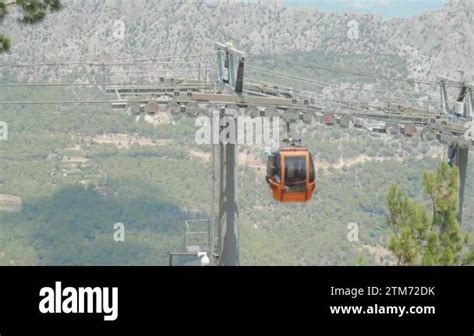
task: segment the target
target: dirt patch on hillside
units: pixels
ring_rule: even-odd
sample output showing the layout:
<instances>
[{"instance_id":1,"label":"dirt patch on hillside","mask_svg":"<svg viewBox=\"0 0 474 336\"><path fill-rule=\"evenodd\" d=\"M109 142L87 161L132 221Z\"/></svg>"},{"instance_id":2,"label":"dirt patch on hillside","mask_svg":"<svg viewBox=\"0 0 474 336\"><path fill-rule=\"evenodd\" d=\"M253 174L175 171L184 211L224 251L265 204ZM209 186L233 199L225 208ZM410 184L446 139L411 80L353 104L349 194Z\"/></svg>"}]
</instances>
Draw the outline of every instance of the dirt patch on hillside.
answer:
<instances>
[{"instance_id":1,"label":"dirt patch on hillside","mask_svg":"<svg viewBox=\"0 0 474 336\"><path fill-rule=\"evenodd\" d=\"M195 150L190 150L189 153L191 159L197 159L205 162L209 162L211 159L211 153L202 152Z\"/></svg>"},{"instance_id":2,"label":"dirt patch on hillside","mask_svg":"<svg viewBox=\"0 0 474 336\"><path fill-rule=\"evenodd\" d=\"M22 199L19 197L11 195L1 194L0 195L0 211L11 212L20 212L22 209Z\"/></svg>"},{"instance_id":3,"label":"dirt patch on hillside","mask_svg":"<svg viewBox=\"0 0 474 336\"><path fill-rule=\"evenodd\" d=\"M338 162L334 163L319 161L315 163L318 170L341 170L345 168L349 168L356 165L363 164L367 162L377 162L392 161L396 161L403 162L403 158L379 157L370 157L366 155L362 155L349 159L340 159Z\"/></svg>"},{"instance_id":4,"label":"dirt patch on hillside","mask_svg":"<svg viewBox=\"0 0 474 336\"><path fill-rule=\"evenodd\" d=\"M126 149L134 145L143 146L163 146L171 144L174 141L171 139L165 139L153 140L149 138L144 137L140 137L127 134L103 134L90 139L94 142L98 144L106 144L113 145L120 149Z\"/></svg>"}]
</instances>

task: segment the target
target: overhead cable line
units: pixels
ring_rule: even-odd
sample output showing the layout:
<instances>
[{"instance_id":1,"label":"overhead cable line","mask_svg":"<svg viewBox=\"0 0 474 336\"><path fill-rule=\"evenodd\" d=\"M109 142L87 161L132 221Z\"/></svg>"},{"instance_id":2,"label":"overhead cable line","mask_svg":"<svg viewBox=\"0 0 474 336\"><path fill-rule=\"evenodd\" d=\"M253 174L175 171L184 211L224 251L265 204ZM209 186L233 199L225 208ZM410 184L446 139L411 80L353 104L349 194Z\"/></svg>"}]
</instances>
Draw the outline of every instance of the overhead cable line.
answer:
<instances>
[{"instance_id":1,"label":"overhead cable line","mask_svg":"<svg viewBox=\"0 0 474 336\"><path fill-rule=\"evenodd\" d=\"M272 70L263 69L255 66L249 65L248 68L255 69L260 72L265 74L272 75L278 77L295 80L302 81L305 83L311 83L318 87L325 88L334 88L334 86L330 86L326 84L309 79L304 77L283 73ZM423 93L419 93L411 92L404 90L399 90L398 92L404 93L412 95L414 94L423 95ZM387 91L381 90L374 89L369 91L384 93ZM354 87L348 87L347 90L358 90L363 91L362 89L352 88Z\"/></svg>"},{"instance_id":2,"label":"overhead cable line","mask_svg":"<svg viewBox=\"0 0 474 336\"><path fill-rule=\"evenodd\" d=\"M375 75L365 73L361 73L322 67L313 63L306 63L285 59L284 57L275 55L251 55L251 57L256 58L264 58L266 59L271 58L282 59L289 63L303 66L322 71L335 73L345 75L372 78L378 80L383 79L389 81L394 81L410 83L415 84L422 84L434 86L439 86L438 82L418 80L414 79L406 79Z\"/></svg>"},{"instance_id":3,"label":"overhead cable line","mask_svg":"<svg viewBox=\"0 0 474 336\"><path fill-rule=\"evenodd\" d=\"M0 63L0 67L28 67L51 66L116 66L144 65L165 64L189 64L189 62L164 62L156 61L161 58L157 57L157 58L150 59L136 60L124 62L118 61L89 61L67 62L55 62L33 63ZM178 56L170 57L163 57L160 59L178 58L176 59L191 58L195 58L199 56L208 56L212 54L201 54L199 55Z\"/></svg>"}]
</instances>

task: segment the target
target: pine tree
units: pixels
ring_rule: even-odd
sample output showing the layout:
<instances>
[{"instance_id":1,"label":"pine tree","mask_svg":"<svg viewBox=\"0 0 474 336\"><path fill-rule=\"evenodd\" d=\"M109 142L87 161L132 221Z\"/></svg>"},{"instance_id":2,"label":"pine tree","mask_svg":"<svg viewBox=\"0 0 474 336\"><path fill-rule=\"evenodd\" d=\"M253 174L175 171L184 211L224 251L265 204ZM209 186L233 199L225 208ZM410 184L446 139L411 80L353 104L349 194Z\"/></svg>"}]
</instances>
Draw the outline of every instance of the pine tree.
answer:
<instances>
[{"instance_id":1,"label":"pine tree","mask_svg":"<svg viewBox=\"0 0 474 336\"><path fill-rule=\"evenodd\" d=\"M60 0L18 0L6 2L2 1L0 3L0 24L8 13L8 6L16 5L21 8L23 12L23 16L21 21L28 24L32 24L37 23L41 21L45 18L48 11L53 12L61 10L63 6ZM8 37L0 33L0 53L4 53L10 51L11 43Z\"/></svg>"},{"instance_id":2,"label":"pine tree","mask_svg":"<svg viewBox=\"0 0 474 336\"><path fill-rule=\"evenodd\" d=\"M474 249L466 253L469 237L463 233L457 219L458 206L459 176L457 168L450 168L448 164L443 161L436 172L424 172L422 185L424 194L430 199L432 208L428 210L403 193L398 185L391 186L387 195L388 216L387 221L393 232L389 241L389 248L397 259L399 265L454 265L474 263Z\"/></svg>"}]
</instances>

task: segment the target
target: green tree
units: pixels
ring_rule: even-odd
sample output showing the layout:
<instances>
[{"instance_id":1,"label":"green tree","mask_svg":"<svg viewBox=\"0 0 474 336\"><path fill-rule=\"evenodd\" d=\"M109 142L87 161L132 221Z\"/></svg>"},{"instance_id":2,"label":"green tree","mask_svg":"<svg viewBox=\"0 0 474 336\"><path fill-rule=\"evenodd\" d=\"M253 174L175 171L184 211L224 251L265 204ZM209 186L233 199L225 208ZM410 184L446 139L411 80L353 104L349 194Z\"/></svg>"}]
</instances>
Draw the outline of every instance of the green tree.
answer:
<instances>
[{"instance_id":1,"label":"green tree","mask_svg":"<svg viewBox=\"0 0 474 336\"><path fill-rule=\"evenodd\" d=\"M8 7L15 5L22 9L23 15L21 21L28 24L33 24L42 21L45 17L48 11L53 12L58 11L62 9L62 4L60 0L10 0L2 1L0 0L0 24L8 13ZM0 53L9 52L11 45L11 43L8 37L0 33Z\"/></svg>"},{"instance_id":2,"label":"green tree","mask_svg":"<svg viewBox=\"0 0 474 336\"><path fill-rule=\"evenodd\" d=\"M457 168L450 168L447 163L442 162L436 172L424 172L422 184L424 195L428 197L431 203L428 210L403 193L397 185L392 185L389 189L387 196L388 217L387 221L393 232L389 241L389 249L394 253L399 265L449 265L470 264L474 263L474 250L468 250L469 236L464 234L457 220L459 184L459 174Z\"/></svg>"}]
</instances>

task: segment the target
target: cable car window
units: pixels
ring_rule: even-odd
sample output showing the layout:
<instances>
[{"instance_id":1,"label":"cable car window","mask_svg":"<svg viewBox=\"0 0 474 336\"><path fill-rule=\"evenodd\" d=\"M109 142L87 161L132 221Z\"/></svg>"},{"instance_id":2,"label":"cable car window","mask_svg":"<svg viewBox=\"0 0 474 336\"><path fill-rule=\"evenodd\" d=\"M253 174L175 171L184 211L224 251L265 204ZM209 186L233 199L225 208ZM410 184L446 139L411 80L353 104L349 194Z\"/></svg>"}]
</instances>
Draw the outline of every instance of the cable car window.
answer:
<instances>
[{"instance_id":1,"label":"cable car window","mask_svg":"<svg viewBox=\"0 0 474 336\"><path fill-rule=\"evenodd\" d=\"M270 155L268 159L267 166L267 176L272 177L275 169L275 159L274 155Z\"/></svg>"},{"instance_id":2,"label":"cable car window","mask_svg":"<svg viewBox=\"0 0 474 336\"><path fill-rule=\"evenodd\" d=\"M309 161L310 159L309 166L309 183L314 183L315 181L315 169L313 159L311 154L309 154Z\"/></svg>"},{"instance_id":3,"label":"cable car window","mask_svg":"<svg viewBox=\"0 0 474 336\"><path fill-rule=\"evenodd\" d=\"M280 154L276 153L273 153L269 158L267 168L267 176L274 180L275 182L280 183L281 179L280 174L281 176L281 169L280 158L281 160Z\"/></svg>"},{"instance_id":4,"label":"cable car window","mask_svg":"<svg viewBox=\"0 0 474 336\"><path fill-rule=\"evenodd\" d=\"M302 192L306 191L306 157L302 156L298 156L292 157L285 157L285 189L290 192Z\"/></svg>"},{"instance_id":5,"label":"cable car window","mask_svg":"<svg viewBox=\"0 0 474 336\"><path fill-rule=\"evenodd\" d=\"M278 152L275 156L275 170L273 176L274 180L278 183L282 182L281 181L281 157L279 153Z\"/></svg>"}]
</instances>

